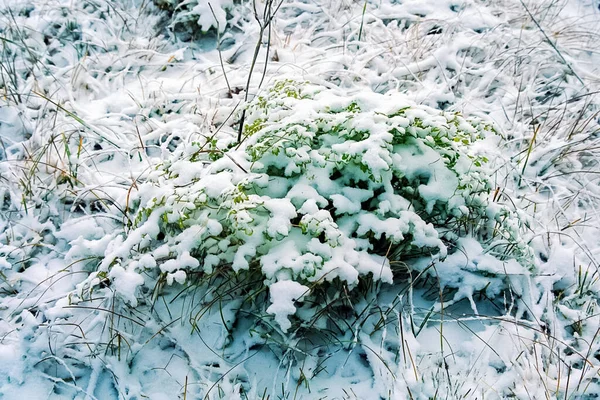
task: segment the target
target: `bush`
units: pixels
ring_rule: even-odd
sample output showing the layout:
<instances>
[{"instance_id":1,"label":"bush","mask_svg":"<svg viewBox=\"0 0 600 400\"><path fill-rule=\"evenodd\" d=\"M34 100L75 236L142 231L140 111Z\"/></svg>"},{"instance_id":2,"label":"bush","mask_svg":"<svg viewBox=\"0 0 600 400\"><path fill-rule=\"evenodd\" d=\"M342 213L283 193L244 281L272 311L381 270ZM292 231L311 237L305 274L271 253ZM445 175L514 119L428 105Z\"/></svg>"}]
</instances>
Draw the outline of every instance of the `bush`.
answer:
<instances>
[{"instance_id":1,"label":"bush","mask_svg":"<svg viewBox=\"0 0 600 400\"><path fill-rule=\"evenodd\" d=\"M489 124L410 103L400 98L367 93L348 98L316 85L282 80L248 106L241 144L227 138L208 137L179 152L178 158L161 165L141 188L133 204L137 211L127 233L117 237L108 247L99 273L111 280L118 293L133 304L138 303L137 287L182 283L191 275L211 275L217 270L235 274L245 271L260 275L271 296L271 304L268 309L284 332L292 326L288 317L296 313L295 301L334 281L352 289L366 279L393 284L396 262L444 266L442 260L468 245L484 260L476 267L465 265L465 273L492 275L499 272L497 263L512 258L532 269L529 246L520 239L521 220L506 207L491 201L491 173L486 156L474 152L474 143L495 132ZM305 304L301 319L311 318L315 311ZM446 280L460 286L461 279ZM152 278L144 280L142 272Z\"/></svg>"}]
</instances>

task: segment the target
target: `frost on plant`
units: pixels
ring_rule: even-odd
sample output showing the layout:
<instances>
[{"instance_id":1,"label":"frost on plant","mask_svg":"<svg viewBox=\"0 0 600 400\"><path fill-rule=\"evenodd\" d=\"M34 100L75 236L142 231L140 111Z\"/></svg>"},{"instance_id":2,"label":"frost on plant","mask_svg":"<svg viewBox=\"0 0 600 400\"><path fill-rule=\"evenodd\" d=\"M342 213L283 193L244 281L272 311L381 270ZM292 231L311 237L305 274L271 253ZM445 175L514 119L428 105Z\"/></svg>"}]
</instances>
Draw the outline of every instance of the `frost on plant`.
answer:
<instances>
[{"instance_id":1,"label":"frost on plant","mask_svg":"<svg viewBox=\"0 0 600 400\"><path fill-rule=\"evenodd\" d=\"M456 274L500 275L505 261L520 273L531 267L528 245L519 238L520 220L507 208L491 200L491 174L486 157L473 151L473 143L494 132L493 128L483 122L413 104L401 98L370 93L347 97L316 85L283 80L249 104L243 140L239 144L208 140L197 142L181 156L160 166L138 193L136 220L127 235L119 236L108 247L102 268L112 269L117 292L124 277L136 273L158 274L169 284L182 281L190 274L212 274L217 268L232 273L259 272L275 303L267 309L285 332L291 325L287 318L295 313L293 301L310 295L314 288L336 282L354 289L364 278L393 284L398 262L424 269L429 265L447 266ZM460 265L463 244L474 240L479 262ZM156 285L143 279L129 279L122 297L131 301L132 285ZM139 259L126 266L122 264L133 253ZM460 287L462 280L455 277L445 283ZM468 289L463 288L464 296L469 297Z\"/></svg>"}]
</instances>

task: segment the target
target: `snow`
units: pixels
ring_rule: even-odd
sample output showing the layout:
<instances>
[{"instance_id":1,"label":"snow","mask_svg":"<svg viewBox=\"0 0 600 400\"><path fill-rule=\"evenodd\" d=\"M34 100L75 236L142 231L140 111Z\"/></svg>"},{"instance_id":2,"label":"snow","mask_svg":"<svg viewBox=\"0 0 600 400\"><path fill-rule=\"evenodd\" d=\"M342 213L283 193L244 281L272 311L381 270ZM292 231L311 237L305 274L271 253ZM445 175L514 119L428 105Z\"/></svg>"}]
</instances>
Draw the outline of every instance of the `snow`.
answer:
<instances>
[{"instance_id":1,"label":"snow","mask_svg":"<svg viewBox=\"0 0 600 400\"><path fill-rule=\"evenodd\" d=\"M271 213L271 217L267 226L267 234L271 237L276 237L287 236L291 227L290 220L297 216L296 210L289 200L285 199L269 199L264 201L264 207Z\"/></svg>"},{"instance_id":2,"label":"snow","mask_svg":"<svg viewBox=\"0 0 600 400\"><path fill-rule=\"evenodd\" d=\"M44 1L0 1L0 399L333 398L593 398L599 394L599 280L598 145L600 4L595 0L502 0L491 2L446 0L283 2L269 28L258 38L266 3L192 0ZM243 108L247 124L264 125L238 143L237 134ZM262 44L247 91L246 86L256 42Z\"/></svg>"},{"instance_id":3,"label":"snow","mask_svg":"<svg viewBox=\"0 0 600 400\"><path fill-rule=\"evenodd\" d=\"M116 265L111 268L109 277L111 278L116 289L123 297L127 301L131 303L133 307L137 306L137 299L136 292L139 286L141 286L144 282L144 277L133 271L128 271L118 265Z\"/></svg>"},{"instance_id":4,"label":"snow","mask_svg":"<svg viewBox=\"0 0 600 400\"><path fill-rule=\"evenodd\" d=\"M291 323L288 318L289 316L294 314L296 310L295 301L301 300L303 296L309 292L309 288L294 281L289 281L283 280L270 285L269 290L272 304L266 309L267 313L273 314L276 321L284 333L291 327Z\"/></svg>"}]
</instances>

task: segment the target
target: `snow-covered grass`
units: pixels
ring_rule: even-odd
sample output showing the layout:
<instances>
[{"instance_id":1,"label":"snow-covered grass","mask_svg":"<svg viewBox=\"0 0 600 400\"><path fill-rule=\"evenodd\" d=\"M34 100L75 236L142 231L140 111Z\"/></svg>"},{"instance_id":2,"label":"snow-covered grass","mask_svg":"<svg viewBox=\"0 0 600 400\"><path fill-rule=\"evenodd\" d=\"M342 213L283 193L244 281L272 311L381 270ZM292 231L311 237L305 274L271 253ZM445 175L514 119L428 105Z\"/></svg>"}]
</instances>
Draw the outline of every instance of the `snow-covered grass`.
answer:
<instances>
[{"instance_id":1,"label":"snow-covered grass","mask_svg":"<svg viewBox=\"0 0 600 400\"><path fill-rule=\"evenodd\" d=\"M599 242L600 12L597 0L461 0L228 2L141 0L2 0L0 10L0 398L149 399L261 399L596 398L600 392Z\"/></svg>"}]
</instances>

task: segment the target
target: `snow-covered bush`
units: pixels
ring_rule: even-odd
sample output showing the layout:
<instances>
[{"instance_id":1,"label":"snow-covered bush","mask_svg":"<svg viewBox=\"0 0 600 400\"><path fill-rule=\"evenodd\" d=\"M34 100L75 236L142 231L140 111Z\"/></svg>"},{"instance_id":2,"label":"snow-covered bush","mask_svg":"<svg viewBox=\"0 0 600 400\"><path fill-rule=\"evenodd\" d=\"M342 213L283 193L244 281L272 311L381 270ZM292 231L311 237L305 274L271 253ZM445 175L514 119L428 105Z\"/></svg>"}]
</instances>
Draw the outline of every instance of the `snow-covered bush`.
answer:
<instances>
[{"instance_id":1,"label":"snow-covered bush","mask_svg":"<svg viewBox=\"0 0 600 400\"><path fill-rule=\"evenodd\" d=\"M465 273L495 274L502 259L515 258L531 268L528 246L520 238L520 218L490 198L492 187L487 157L476 153L474 144L485 136L495 135L493 128L483 122L413 104L401 98L370 93L346 97L316 84L280 81L248 106L241 144L229 139L204 138L175 153L176 157L157 168L131 205L137 210L126 234L120 235L108 245L99 274L112 281L117 293L134 305L138 302L137 287L184 283L189 275L257 272L269 289L271 304L268 309L284 332L292 326L288 318L296 312L294 301L307 296L318 286L337 281L352 290L363 279L394 283L395 262L409 263L417 259L436 264L456 252L465 252L456 245L476 241L479 255L486 253L478 267L465 262ZM312 312L302 312L303 318L312 316ZM460 276L453 280L459 286Z\"/></svg>"}]
</instances>

